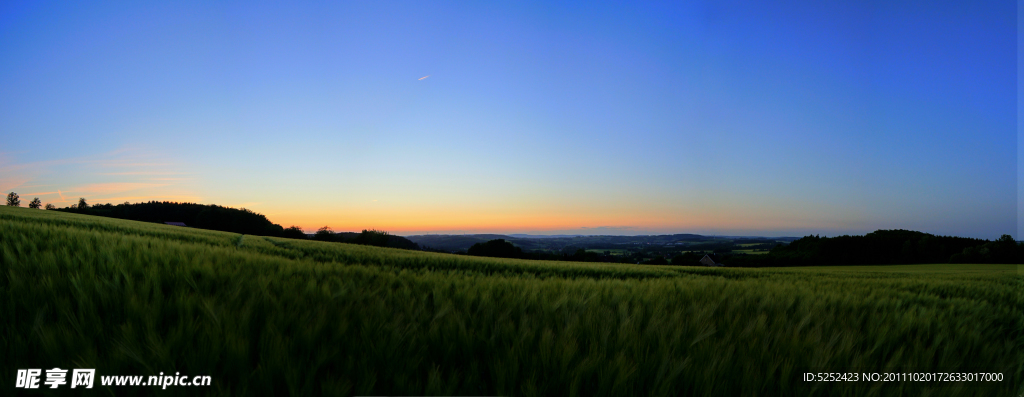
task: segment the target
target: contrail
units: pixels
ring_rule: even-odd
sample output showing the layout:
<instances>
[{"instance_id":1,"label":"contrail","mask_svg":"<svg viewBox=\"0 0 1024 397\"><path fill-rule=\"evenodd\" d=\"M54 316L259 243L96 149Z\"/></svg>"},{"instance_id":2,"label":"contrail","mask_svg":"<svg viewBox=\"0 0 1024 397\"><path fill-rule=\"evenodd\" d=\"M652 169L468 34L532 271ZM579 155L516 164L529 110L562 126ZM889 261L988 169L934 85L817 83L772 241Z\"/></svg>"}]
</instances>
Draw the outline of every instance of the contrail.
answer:
<instances>
[{"instance_id":1,"label":"contrail","mask_svg":"<svg viewBox=\"0 0 1024 397\"><path fill-rule=\"evenodd\" d=\"M430 75L426 75L426 76L420 78L417 80L423 80L429 77L430 77Z\"/></svg>"}]
</instances>

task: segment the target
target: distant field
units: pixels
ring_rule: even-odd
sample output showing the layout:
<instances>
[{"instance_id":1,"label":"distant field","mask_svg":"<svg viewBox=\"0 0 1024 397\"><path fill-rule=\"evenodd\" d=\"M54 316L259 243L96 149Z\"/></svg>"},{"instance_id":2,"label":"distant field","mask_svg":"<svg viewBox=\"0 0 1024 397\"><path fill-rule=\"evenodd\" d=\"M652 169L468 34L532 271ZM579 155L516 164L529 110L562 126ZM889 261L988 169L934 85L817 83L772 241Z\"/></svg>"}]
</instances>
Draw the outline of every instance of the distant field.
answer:
<instances>
[{"instance_id":1,"label":"distant field","mask_svg":"<svg viewBox=\"0 0 1024 397\"><path fill-rule=\"evenodd\" d=\"M765 254L769 253L769 251L765 251L745 250L734 250L731 252L736 253L749 254L754 255Z\"/></svg>"},{"instance_id":2,"label":"distant field","mask_svg":"<svg viewBox=\"0 0 1024 397\"><path fill-rule=\"evenodd\" d=\"M160 372L211 375L215 385L199 394L386 395L729 395L863 396L867 395L1014 396L1024 392L1024 269L1014 265L924 265L746 269L551 262L472 257L352 245L260 237L20 208L0 207L0 374L0 394L9 394L17 368L96 368L99 375L154 375ZM954 372L1003 372L1004 382L931 384L910 382L802 383L803 372ZM117 394L150 394L151 388L122 389ZM177 388L166 393L192 394L197 389Z\"/></svg>"},{"instance_id":3,"label":"distant field","mask_svg":"<svg viewBox=\"0 0 1024 397\"><path fill-rule=\"evenodd\" d=\"M605 254L603 253L608 252L612 255L627 255L631 253L629 250L619 249L587 249L586 252L592 252L600 254Z\"/></svg>"}]
</instances>

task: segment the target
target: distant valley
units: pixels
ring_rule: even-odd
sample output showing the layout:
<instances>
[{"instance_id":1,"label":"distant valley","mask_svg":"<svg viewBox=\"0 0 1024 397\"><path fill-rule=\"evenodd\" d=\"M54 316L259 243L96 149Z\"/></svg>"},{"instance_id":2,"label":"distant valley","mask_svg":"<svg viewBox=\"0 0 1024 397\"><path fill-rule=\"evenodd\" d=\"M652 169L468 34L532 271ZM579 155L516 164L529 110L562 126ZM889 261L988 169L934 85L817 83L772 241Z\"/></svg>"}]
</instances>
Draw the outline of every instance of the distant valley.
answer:
<instances>
[{"instance_id":1,"label":"distant valley","mask_svg":"<svg viewBox=\"0 0 1024 397\"><path fill-rule=\"evenodd\" d=\"M539 251L570 254L580 249L619 256L641 253L645 256L669 256L687 251L729 252L733 251L766 252L777 244L787 244L800 238L797 237L706 236L694 234L651 235L629 236L610 236L604 235L586 236L558 235L554 236L517 234L504 235L496 234L475 234L471 235L414 235L405 237L426 249L449 252L458 252L465 251L475 244L497 239L503 239L526 251Z\"/></svg>"}]
</instances>

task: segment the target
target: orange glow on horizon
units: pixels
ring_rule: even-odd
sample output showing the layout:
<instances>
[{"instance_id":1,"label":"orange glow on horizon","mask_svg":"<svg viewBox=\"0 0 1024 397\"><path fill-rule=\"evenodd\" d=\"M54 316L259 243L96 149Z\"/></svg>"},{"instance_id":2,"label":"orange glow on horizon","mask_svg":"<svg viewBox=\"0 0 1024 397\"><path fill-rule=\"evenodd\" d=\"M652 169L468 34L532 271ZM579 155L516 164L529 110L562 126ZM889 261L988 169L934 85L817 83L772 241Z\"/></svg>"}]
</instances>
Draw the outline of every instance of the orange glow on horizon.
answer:
<instances>
[{"instance_id":1,"label":"orange glow on horizon","mask_svg":"<svg viewBox=\"0 0 1024 397\"><path fill-rule=\"evenodd\" d=\"M567 230L636 230L638 234L650 231L677 231L672 233L684 233L700 230L764 230L808 227L807 219L796 219L777 216L746 216L707 211L688 214L682 213L637 211L633 213L621 212L614 214L547 214L542 212L504 213L499 214L469 211L460 213L455 209L434 212L413 214L405 212L332 214L326 216L322 214L287 212L266 214L271 221L285 227L296 225L310 233L326 225L337 231L359 231L365 229L383 230L397 234L440 233L450 232L454 234L483 233L561 232Z\"/></svg>"}]
</instances>

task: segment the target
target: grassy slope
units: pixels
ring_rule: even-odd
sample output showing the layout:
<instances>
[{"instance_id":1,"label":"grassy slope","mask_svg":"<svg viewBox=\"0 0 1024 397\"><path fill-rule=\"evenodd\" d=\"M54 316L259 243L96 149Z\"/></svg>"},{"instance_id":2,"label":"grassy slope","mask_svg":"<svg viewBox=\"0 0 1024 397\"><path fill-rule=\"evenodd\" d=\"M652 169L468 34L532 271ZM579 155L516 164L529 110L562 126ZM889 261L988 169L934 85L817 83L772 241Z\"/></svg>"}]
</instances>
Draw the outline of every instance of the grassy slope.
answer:
<instances>
[{"instance_id":1,"label":"grassy slope","mask_svg":"<svg viewBox=\"0 0 1024 397\"><path fill-rule=\"evenodd\" d=\"M0 394L6 394L17 368L96 368L99 375L154 375L160 372L214 376L213 394L249 394L272 391L282 394L573 395L923 395L1017 395L1024 372L1022 272L1008 265L932 265L843 268L722 269L522 261L471 257L232 234L20 208L0 207L0 345L2 349ZM909 384L801 384L800 371L955 371L1004 372L1007 381L986 387L955 385L936 388ZM154 393L152 388L119 388L117 394ZM162 392L188 395L197 390L179 387Z\"/></svg>"}]
</instances>

